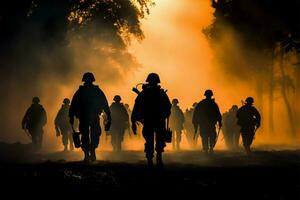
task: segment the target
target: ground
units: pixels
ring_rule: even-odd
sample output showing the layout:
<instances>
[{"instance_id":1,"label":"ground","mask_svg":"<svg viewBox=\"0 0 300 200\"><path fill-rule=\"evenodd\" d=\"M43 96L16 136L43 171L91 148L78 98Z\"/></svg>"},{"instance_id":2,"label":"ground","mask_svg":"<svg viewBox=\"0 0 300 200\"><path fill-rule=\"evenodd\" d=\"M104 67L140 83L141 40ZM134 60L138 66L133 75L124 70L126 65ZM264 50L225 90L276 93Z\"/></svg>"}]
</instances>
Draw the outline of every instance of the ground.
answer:
<instances>
[{"instance_id":1,"label":"ground","mask_svg":"<svg viewBox=\"0 0 300 200\"><path fill-rule=\"evenodd\" d=\"M209 199L219 198L230 199L300 199L300 150L273 150L257 149L251 157L246 156L243 152L216 151L213 157L207 157L199 151L166 152L164 156L166 169L162 170L155 169L151 171L147 168L143 151L128 151L117 154L110 152L97 152L98 161L87 165L81 162L82 156L81 151L62 153L64 152L30 154L22 144L15 144L13 152L11 146L2 144L0 149L1 163L0 175L2 184L1 189L3 194L18 195L17 190L32 197L38 192L49 195L56 195L76 196L85 194L94 195L122 195L130 197L144 197L137 194L148 197L157 195L170 196L196 196L192 198L210 197Z\"/></svg>"}]
</instances>

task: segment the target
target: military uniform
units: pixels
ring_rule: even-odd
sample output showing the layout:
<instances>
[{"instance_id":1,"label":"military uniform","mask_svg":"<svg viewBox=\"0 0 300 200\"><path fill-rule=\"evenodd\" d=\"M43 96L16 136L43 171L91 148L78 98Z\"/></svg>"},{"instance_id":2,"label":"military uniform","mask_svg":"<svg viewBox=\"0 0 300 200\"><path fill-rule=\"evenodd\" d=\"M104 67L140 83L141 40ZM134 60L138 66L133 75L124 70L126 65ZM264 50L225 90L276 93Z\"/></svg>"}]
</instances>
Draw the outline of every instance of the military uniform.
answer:
<instances>
[{"instance_id":1,"label":"military uniform","mask_svg":"<svg viewBox=\"0 0 300 200\"><path fill-rule=\"evenodd\" d=\"M246 100L247 103L243 106L237 111L238 124L241 128L240 130L242 137L244 147L247 153L251 153L250 147L253 141L255 134L256 128L257 130L260 126L261 121L261 117L257 109L253 106L252 107L253 101L254 103L253 98L248 97Z\"/></svg>"},{"instance_id":2,"label":"military uniform","mask_svg":"<svg viewBox=\"0 0 300 200\"><path fill-rule=\"evenodd\" d=\"M39 105L39 100L36 96L33 100L33 104L29 107L24 116L22 122L22 126L24 130L28 130L29 134L31 135L32 141L34 145L37 149L40 149L42 145L43 135L43 126L47 123L47 119L46 112L42 105L40 103Z\"/></svg>"},{"instance_id":3,"label":"military uniform","mask_svg":"<svg viewBox=\"0 0 300 200\"><path fill-rule=\"evenodd\" d=\"M120 151L121 149L121 144L123 141L125 132L128 127L129 119L129 117L126 109L122 103L120 103L121 97L118 101L116 97L113 99L117 102L112 103L112 104L110 107L112 122L110 130L111 134L111 142L114 151Z\"/></svg>"},{"instance_id":4,"label":"military uniform","mask_svg":"<svg viewBox=\"0 0 300 200\"><path fill-rule=\"evenodd\" d=\"M162 152L164 152L165 142L166 120L170 115L171 109L171 104L169 98L164 90L158 85L156 85L160 82L158 75L153 73L149 75L146 81L150 84L143 85L143 89L137 97L135 101L134 107L132 113L131 119L133 128L135 126L137 121L143 123L143 128L142 132L145 139L145 149L146 157L148 160L148 164L151 165L154 154L154 139L156 140L155 147L157 154L157 159L158 165L162 165ZM136 126L132 131L136 132Z\"/></svg>"},{"instance_id":5,"label":"military uniform","mask_svg":"<svg viewBox=\"0 0 300 200\"><path fill-rule=\"evenodd\" d=\"M217 137L216 129L216 125L218 121L220 127L222 124L222 119L220 111L218 106L215 102L214 99L208 98L205 99L199 102L195 109L193 116L193 123L196 131L199 125L200 127L200 134L202 139L202 143L203 149L205 153L208 153L208 148L212 154L213 150L213 149L216 143L216 135ZM210 97L212 96L212 92L207 95L205 91L205 95Z\"/></svg>"},{"instance_id":6,"label":"military uniform","mask_svg":"<svg viewBox=\"0 0 300 200\"><path fill-rule=\"evenodd\" d=\"M173 136L172 141L173 149L175 149L179 150L180 148L181 136L182 134L184 119L185 121L183 112L177 104L178 104L178 100L176 98L175 104L174 102L171 109L170 122L170 127L173 132Z\"/></svg>"},{"instance_id":7,"label":"military uniform","mask_svg":"<svg viewBox=\"0 0 300 200\"><path fill-rule=\"evenodd\" d=\"M70 107L69 103L65 103L66 104L63 104L61 108L58 112L55 119L55 127L57 132L57 136L59 136L61 132L62 138L62 142L66 150L68 149L68 145L70 146L70 150L73 150L74 148L73 143L72 132L72 127L70 123L69 112ZM67 101L69 102L69 100Z\"/></svg>"},{"instance_id":8,"label":"military uniform","mask_svg":"<svg viewBox=\"0 0 300 200\"><path fill-rule=\"evenodd\" d=\"M81 146L85 154L85 160L88 161L90 157L92 161L95 160L95 150L99 144L99 139L101 134L100 121L99 116L103 111L106 113L109 124L111 120L110 112L107 100L103 92L97 85L93 85L92 82L95 80L92 74L87 73L82 77L85 84L79 87L79 88L74 95L71 102L70 111L69 109L70 120L74 119L74 116L79 119L79 130L81 134ZM85 75L90 74L86 77Z\"/></svg>"},{"instance_id":9,"label":"military uniform","mask_svg":"<svg viewBox=\"0 0 300 200\"><path fill-rule=\"evenodd\" d=\"M237 112L238 108L237 106L233 106L229 111L223 114L222 119L223 124L222 129L223 132L226 145L229 149L237 149L239 145L240 132L240 128L237 123Z\"/></svg>"}]
</instances>

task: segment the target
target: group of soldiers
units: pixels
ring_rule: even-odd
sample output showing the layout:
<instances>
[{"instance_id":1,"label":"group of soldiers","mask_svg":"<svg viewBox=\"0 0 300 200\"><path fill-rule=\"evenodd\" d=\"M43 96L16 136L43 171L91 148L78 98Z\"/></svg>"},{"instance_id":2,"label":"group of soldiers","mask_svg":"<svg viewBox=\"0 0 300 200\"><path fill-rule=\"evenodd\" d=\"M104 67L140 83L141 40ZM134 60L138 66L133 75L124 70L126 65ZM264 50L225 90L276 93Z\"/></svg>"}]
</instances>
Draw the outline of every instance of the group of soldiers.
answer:
<instances>
[{"instance_id":1,"label":"group of soldiers","mask_svg":"<svg viewBox=\"0 0 300 200\"><path fill-rule=\"evenodd\" d=\"M79 120L80 146L84 153L84 161L88 163L96 160L96 155L95 151L98 146L101 133L100 118L102 114L104 121L104 130L111 135L111 140L113 151L121 151L125 132L131 127L133 134L137 135L137 126L142 123L143 127L142 134L145 140L145 152L149 167L153 167L153 157L156 150L156 165L163 168L163 163L162 154L166 145L168 129L173 130L172 139L172 145L174 150L180 150L180 144L183 132L185 129L187 139L190 144L195 146L198 137L201 136L203 152L208 155L213 154L214 150L221 128L223 132L226 143L229 148L233 149L238 147L240 134L241 134L244 147L247 153L251 154L251 145L256 131L260 126L260 114L253 105L254 101L252 97L248 97L245 104L240 108L234 106L222 116L218 106L214 99L212 90L206 90L204 94L205 98L198 103L194 103L192 109L187 109L185 113L180 109L178 99L173 99L171 103L166 91L160 85L160 79L157 73L150 73L146 79L146 83L142 84L142 90L134 89L137 94L132 112L129 109L128 104L121 103L121 98L118 94L113 98L114 102L109 106L105 94L98 86L93 84L95 78L92 73L88 72L84 74L82 79L83 83L75 93L71 101L67 98L63 99L63 104L56 116L55 121L56 136L62 135L62 141L65 151L74 149L73 142L73 137L75 121ZM46 111L40 103L39 97L34 97L32 104L26 113L22 121L22 128L31 136L33 144L37 148L41 148L43 135L43 127L47 122Z\"/></svg>"}]
</instances>

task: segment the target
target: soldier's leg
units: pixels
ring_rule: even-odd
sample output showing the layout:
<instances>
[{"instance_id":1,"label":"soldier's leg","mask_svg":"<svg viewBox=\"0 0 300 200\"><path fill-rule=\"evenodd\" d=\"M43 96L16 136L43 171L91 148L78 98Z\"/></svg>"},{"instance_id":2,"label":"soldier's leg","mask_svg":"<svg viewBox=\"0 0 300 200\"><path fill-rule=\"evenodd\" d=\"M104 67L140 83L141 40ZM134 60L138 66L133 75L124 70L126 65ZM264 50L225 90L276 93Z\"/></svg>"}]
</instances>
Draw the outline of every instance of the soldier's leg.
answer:
<instances>
[{"instance_id":1,"label":"soldier's leg","mask_svg":"<svg viewBox=\"0 0 300 200\"><path fill-rule=\"evenodd\" d=\"M156 147L155 149L157 153L157 157L156 158L157 162L157 166L159 167L163 167L162 153L164 152L164 149L166 145L164 134L165 134L165 121L163 121L155 127L156 139Z\"/></svg>"},{"instance_id":2,"label":"soldier's leg","mask_svg":"<svg viewBox=\"0 0 300 200\"><path fill-rule=\"evenodd\" d=\"M112 127L110 131L111 135L111 143L113 151L116 151L116 131L114 127Z\"/></svg>"},{"instance_id":3,"label":"soldier's leg","mask_svg":"<svg viewBox=\"0 0 300 200\"><path fill-rule=\"evenodd\" d=\"M123 150L122 149L122 143L124 139L124 136L126 129L120 129L119 145L119 151Z\"/></svg>"},{"instance_id":4,"label":"soldier's leg","mask_svg":"<svg viewBox=\"0 0 300 200\"><path fill-rule=\"evenodd\" d=\"M173 131L172 138L172 146L173 150L176 150L176 138L177 140L176 136L175 131Z\"/></svg>"},{"instance_id":5,"label":"soldier's leg","mask_svg":"<svg viewBox=\"0 0 300 200\"><path fill-rule=\"evenodd\" d=\"M38 149L41 149L42 148L43 134L43 129L41 126L38 130L37 136L38 134L38 137L37 141L38 139L38 143L37 146L38 144Z\"/></svg>"},{"instance_id":6,"label":"soldier's leg","mask_svg":"<svg viewBox=\"0 0 300 200\"><path fill-rule=\"evenodd\" d=\"M239 133L239 131L235 131L234 134L234 147L236 150L239 146L240 131Z\"/></svg>"},{"instance_id":7,"label":"soldier's leg","mask_svg":"<svg viewBox=\"0 0 300 200\"><path fill-rule=\"evenodd\" d=\"M144 139L145 139L145 148L144 152L146 153L146 157L148 160L148 161L153 159L154 153L154 126L149 124L145 123L142 131Z\"/></svg>"},{"instance_id":8,"label":"soldier's leg","mask_svg":"<svg viewBox=\"0 0 300 200\"><path fill-rule=\"evenodd\" d=\"M114 142L114 147L116 151L117 151L121 150L119 149L120 145L120 129L118 128L117 127L115 131Z\"/></svg>"},{"instance_id":9,"label":"soldier's leg","mask_svg":"<svg viewBox=\"0 0 300 200\"><path fill-rule=\"evenodd\" d=\"M94 121L93 121L91 125L91 144L90 157L91 161L95 161L96 160L96 156L95 149L98 147L101 133L101 131L99 119L98 119Z\"/></svg>"},{"instance_id":10,"label":"soldier's leg","mask_svg":"<svg viewBox=\"0 0 300 200\"><path fill-rule=\"evenodd\" d=\"M79 130L81 134L81 147L83 151L85 156L84 160L85 162L89 162L90 158L88 157L90 157L89 153L90 149L90 137L89 128L89 124L88 122L80 121L79 128Z\"/></svg>"},{"instance_id":11,"label":"soldier's leg","mask_svg":"<svg viewBox=\"0 0 300 200\"><path fill-rule=\"evenodd\" d=\"M208 131L206 129L202 128L200 131L202 143L202 146L204 153L208 153L208 145L209 147L208 143L208 139L209 139L208 135Z\"/></svg>"},{"instance_id":12,"label":"soldier's leg","mask_svg":"<svg viewBox=\"0 0 300 200\"><path fill-rule=\"evenodd\" d=\"M251 134L250 130L244 130L242 133L242 135L243 145L247 153L248 154L252 153L251 152L250 146L252 142L253 138L251 140Z\"/></svg>"},{"instance_id":13,"label":"soldier's leg","mask_svg":"<svg viewBox=\"0 0 300 200\"><path fill-rule=\"evenodd\" d=\"M182 133L180 129L179 129L177 130L176 131L176 143L177 147L176 147L178 151L180 149L181 135Z\"/></svg>"},{"instance_id":14,"label":"soldier's leg","mask_svg":"<svg viewBox=\"0 0 300 200\"><path fill-rule=\"evenodd\" d=\"M66 130L62 130L61 134L62 132L62 142L64 146L64 150L65 152L68 148L68 137L69 139L68 132Z\"/></svg>"},{"instance_id":15,"label":"soldier's leg","mask_svg":"<svg viewBox=\"0 0 300 200\"><path fill-rule=\"evenodd\" d=\"M68 133L68 137L70 149L71 151L74 150L74 146L73 141L72 131L69 131Z\"/></svg>"},{"instance_id":16,"label":"soldier's leg","mask_svg":"<svg viewBox=\"0 0 300 200\"><path fill-rule=\"evenodd\" d=\"M32 143L35 149L36 147L37 149L38 139L37 135L36 130L32 129L30 129L28 130L30 134L32 139Z\"/></svg>"},{"instance_id":17,"label":"soldier's leg","mask_svg":"<svg viewBox=\"0 0 300 200\"><path fill-rule=\"evenodd\" d=\"M217 141L216 140L217 135L216 131L214 127L212 127L209 132L209 142L210 152L213 152L213 150L215 146Z\"/></svg>"}]
</instances>

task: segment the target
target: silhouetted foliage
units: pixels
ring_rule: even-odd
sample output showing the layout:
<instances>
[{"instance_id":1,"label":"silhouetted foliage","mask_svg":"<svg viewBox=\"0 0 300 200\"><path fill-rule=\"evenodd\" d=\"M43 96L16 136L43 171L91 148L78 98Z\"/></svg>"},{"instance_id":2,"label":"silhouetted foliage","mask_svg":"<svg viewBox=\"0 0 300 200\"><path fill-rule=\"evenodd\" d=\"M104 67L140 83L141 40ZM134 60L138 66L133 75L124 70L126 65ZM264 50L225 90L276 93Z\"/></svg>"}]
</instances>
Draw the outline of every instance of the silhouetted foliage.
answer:
<instances>
[{"instance_id":1,"label":"silhouetted foliage","mask_svg":"<svg viewBox=\"0 0 300 200\"><path fill-rule=\"evenodd\" d=\"M246 0L242 1L236 0L213 0L212 5L215 9L214 15L215 19L214 23L206 31L208 37L214 40L219 40L221 32L219 31L224 26L228 26L238 33L242 41L246 43L248 47L264 50L274 47L274 43L289 40L295 42L300 39L300 14L299 10L300 6L300 2L291 0L284 1L282 0Z\"/></svg>"}]
</instances>

